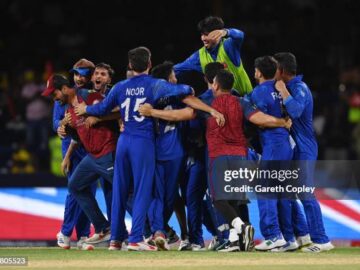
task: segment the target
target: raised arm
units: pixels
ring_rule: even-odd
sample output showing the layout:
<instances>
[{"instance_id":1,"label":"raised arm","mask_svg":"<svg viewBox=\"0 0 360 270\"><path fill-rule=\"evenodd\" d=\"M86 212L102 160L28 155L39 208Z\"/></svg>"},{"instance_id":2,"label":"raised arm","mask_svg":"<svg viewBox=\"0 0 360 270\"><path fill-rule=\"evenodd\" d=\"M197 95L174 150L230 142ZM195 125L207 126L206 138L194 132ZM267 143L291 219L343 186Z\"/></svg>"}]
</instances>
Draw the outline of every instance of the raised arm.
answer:
<instances>
[{"instance_id":1,"label":"raised arm","mask_svg":"<svg viewBox=\"0 0 360 270\"><path fill-rule=\"evenodd\" d=\"M199 52L197 51L194 53L184 61L175 65L174 68L176 75L177 76L182 73L188 71L193 71L202 72L199 55Z\"/></svg>"},{"instance_id":2,"label":"raised arm","mask_svg":"<svg viewBox=\"0 0 360 270\"><path fill-rule=\"evenodd\" d=\"M280 94L283 99L284 105L287 111L291 118L295 119L300 117L305 109L307 98L306 90L299 86L298 85L294 92L296 94L293 96L291 95L289 91L288 91L284 82L280 80L276 82L275 87Z\"/></svg>"}]
</instances>

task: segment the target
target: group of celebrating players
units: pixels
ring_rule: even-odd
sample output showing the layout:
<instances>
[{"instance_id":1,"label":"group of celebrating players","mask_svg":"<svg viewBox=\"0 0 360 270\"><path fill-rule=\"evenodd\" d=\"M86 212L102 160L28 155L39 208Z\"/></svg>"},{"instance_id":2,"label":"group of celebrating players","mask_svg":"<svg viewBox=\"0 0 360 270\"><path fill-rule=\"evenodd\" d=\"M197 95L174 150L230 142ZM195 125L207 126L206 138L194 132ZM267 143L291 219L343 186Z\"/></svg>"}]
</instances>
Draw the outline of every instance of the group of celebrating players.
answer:
<instances>
[{"instance_id":1,"label":"group of celebrating players","mask_svg":"<svg viewBox=\"0 0 360 270\"><path fill-rule=\"evenodd\" d=\"M72 68L74 85L63 75L55 74L50 77L43 95L54 99L53 127L62 139L63 161L61 165L68 178L68 193L65 204L64 220L57 238L59 247L70 249L70 237L75 227L78 239L78 249L91 250L94 244L110 240L109 250L120 250L126 242L127 250L140 251L170 250L170 244L180 240L179 250L205 251L202 229L203 224L214 237L207 248L221 252L248 251L254 250L283 252L296 250L302 247L303 252L321 252L334 248L325 233L320 206L315 198L301 200L302 206L295 199L258 199L261 232L265 240L257 245L253 241L254 229L250 222L247 200L225 200L217 197L214 189L216 178L210 175L219 160L239 160L258 159L259 155L250 148L244 132L244 123L248 121L258 126L262 150L261 161L278 160L293 160L312 161L317 159L317 145L312 125L313 102L311 92L300 76L296 75L296 57L290 53L278 53L273 56L263 56L255 60L255 78L259 85L253 88L240 58L240 50L245 34L235 28L225 29L221 18L210 16L199 22L198 26L204 46L183 62L175 65L168 61L152 67L150 50L145 47L138 47L129 51L127 79L119 82L109 89L114 72L110 65L103 63L95 65L90 60L80 59ZM194 97L194 91L189 85L177 84L176 76L190 70L202 72L209 88L198 97ZM107 211L107 219L102 213L95 198L97 183L100 182L104 193ZM181 227L181 239L167 223L174 211ZM303 177L312 179L314 169L310 162L302 169ZM126 211L132 216L131 233L127 230L125 222ZM90 237L90 223L94 225L95 233Z\"/></svg>"}]
</instances>

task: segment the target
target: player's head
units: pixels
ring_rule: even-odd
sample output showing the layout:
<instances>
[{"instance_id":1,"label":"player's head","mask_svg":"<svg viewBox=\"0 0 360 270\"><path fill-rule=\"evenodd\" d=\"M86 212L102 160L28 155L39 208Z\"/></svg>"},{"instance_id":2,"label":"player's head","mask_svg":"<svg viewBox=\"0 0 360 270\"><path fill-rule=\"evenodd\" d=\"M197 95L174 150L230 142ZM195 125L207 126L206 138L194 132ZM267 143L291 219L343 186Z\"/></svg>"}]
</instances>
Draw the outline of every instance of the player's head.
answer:
<instances>
[{"instance_id":1,"label":"player's head","mask_svg":"<svg viewBox=\"0 0 360 270\"><path fill-rule=\"evenodd\" d=\"M223 63L217 62L211 62L211 63L206 64L204 74L205 80L208 84L212 84L215 77L219 70L223 70L225 69L225 65Z\"/></svg>"},{"instance_id":2,"label":"player's head","mask_svg":"<svg viewBox=\"0 0 360 270\"><path fill-rule=\"evenodd\" d=\"M254 65L255 69L255 74L254 76L257 82L262 82L262 81L274 79L277 68L277 63L275 59L271 56L263 56L255 59Z\"/></svg>"},{"instance_id":3,"label":"player's head","mask_svg":"<svg viewBox=\"0 0 360 270\"><path fill-rule=\"evenodd\" d=\"M91 79L92 74L95 68L95 67L94 63L84 58L82 58L74 64L73 68L69 71L74 74L73 75L74 82L76 87L79 88L85 87L86 85Z\"/></svg>"},{"instance_id":4,"label":"player's head","mask_svg":"<svg viewBox=\"0 0 360 270\"><path fill-rule=\"evenodd\" d=\"M276 75L277 79L281 79L285 76L295 76L297 72L297 63L295 55L289 52L281 52L275 54L274 57L278 63L278 70Z\"/></svg>"},{"instance_id":5,"label":"player's head","mask_svg":"<svg viewBox=\"0 0 360 270\"><path fill-rule=\"evenodd\" d=\"M105 90L110 83L114 74L114 71L110 65L105 63L100 63L95 66L95 68L91 80L94 86L94 89L97 91Z\"/></svg>"},{"instance_id":6,"label":"player's head","mask_svg":"<svg viewBox=\"0 0 360 270\"><path fill-rule=\"evenodd\" d=\"M230 92L233 86L234 82L234 77L232 73L226 70L219 70L216 75L214 79L212 90L213 90L214 96L218 96L224 93Z\"/></svg>"},{"instance_id":7,"label":"player's head","mask_svg":"<svg viewBox=\"0 0 360 270\"><path fill-rule=\"evenodd\" d=\"M177 79L173 68L174 64L173 63L169 61L166 61L161 64L157 65L151 69L151 74L154 78L158 78L167 80L167 81L175 84L177 83Z\"/></svg>"},{"instance_id":8,"label":"player's head","mask_svg":"<svg viewBox=\"0 0 360 270\"><path fill-rule=\"evenodd\" d=\"M220 17L210 16L202 20L198 23L198 29L201 34L201 39L205 47L208 49L212 48L218 44L213 41L212 41L208 38L208 34L213 31L216 30L220 30L224 28L224 24L223 20Z\"/></svg>"},{"instance_id":9,"label":"player's head","mask_svg":"<svg viewBox=\"0 0 360 270\"><path fill-rule=\"evenodd\" d=\"M73 90L70 85L70 81L64 76L60 74L54 74L48 79L46 89L42 92L42 96L49 96L55 101L59 101L62 105L67 103L70 91L74 91Z\"/></svg>"},{"instance_id":10,"label":"player's head","mask_svg":"<svg viewBox=\"0 0 360 270\"><path fill-rule=\"evenodd\" d=\"M151 68L151 53L149 49L145 47L138 47L133 49L128 52L129 68L130 69L137 73L142 73L147 71L148 72Z\"/></svg>"}]
</instances>

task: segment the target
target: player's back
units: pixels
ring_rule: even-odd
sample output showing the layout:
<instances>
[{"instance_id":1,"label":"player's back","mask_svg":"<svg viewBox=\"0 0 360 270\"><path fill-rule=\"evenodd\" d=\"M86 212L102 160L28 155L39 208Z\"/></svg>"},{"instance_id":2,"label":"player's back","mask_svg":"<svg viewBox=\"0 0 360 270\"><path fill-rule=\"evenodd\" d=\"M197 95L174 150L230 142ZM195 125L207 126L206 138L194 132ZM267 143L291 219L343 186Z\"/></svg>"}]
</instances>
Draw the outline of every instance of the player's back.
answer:
<instances>
[{"instance_id":1,"label":"player's back","mask_svg":"<svg viewBox=\"0 0 360 270\"><path fill-rule=\"evenodd\" d=\"M255 87L251 94L251 98L252 102L256 105L258 109L267 114L275 117L280 118L284 117L282 107L282 100L280 94L276 91L275 86L275 81L270 80L262 83ZM259 129L261 141L263 145L267 144L282 143L289 138L289 132L284 128L278 128L271 128Z\"/></svg>"},{"instance_id":2,"label":"player's back","mask_svg":"<svg viewBox=\"0 0 360 270\"><path fill-rule=\"evenodd\" d=\"M217 125L215 118L211 117L207 119L207 128L206 135L209 153L209 157L215 157L223 155L239 155L246 156L247 152L246 143L243 127L244 117L242 108L238 97L234 96L229 93L221 95L215 98L211 105L216 110L223 114L225 118L225 125L221 127Z\"/></svg>"},{"instance_id":3,"label":"player's back","mask_svg":"<svg viewBox=\"0 0 360 270\"><path fill-rule=\"evenodd\" d=\"M299 116L292 118L293 124L291 130L291 134L297 144L297 148L302 152L306 152L314 156L314 159L317 155L317 145L315 133L313 126L313 98L310 90L308 86L301 80L303 76L298 76L291 80L288 84L288 88L292 96L300 95L305 98L304 106L303 110Z\"/></svg>"}]
</instances>

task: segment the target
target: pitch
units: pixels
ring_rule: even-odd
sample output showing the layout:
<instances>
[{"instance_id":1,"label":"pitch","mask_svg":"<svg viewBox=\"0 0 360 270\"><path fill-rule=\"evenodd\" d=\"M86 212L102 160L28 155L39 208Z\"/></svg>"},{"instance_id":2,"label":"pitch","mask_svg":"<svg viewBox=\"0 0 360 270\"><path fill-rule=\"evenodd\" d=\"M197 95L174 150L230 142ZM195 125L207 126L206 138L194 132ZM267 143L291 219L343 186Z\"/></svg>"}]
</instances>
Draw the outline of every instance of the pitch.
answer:
<instances>
[{"instance_id":1,"label":"pitch","mask_svg":"<svg viewBox=\"0 0 360 270\"><path fill-rule=\"evenodd\" d=\"M200 252L180 252L176 251L160 252L138 252L116 251L111 252L103 248L98 248L93 251L80 251L75 249L65 250L57 248L2 248L0 251L0 256L28 256L28 265L26 269L97 269L119 268L124 269L198 269L211 270L244 269L249 270L256 269L279 270L292 268L292 270L301 269L320 269L333 270L360 269L360 248L337 248L331 251L318 254L307 254L300 252L286 253L276 254L268 252L234 253L220 253L208 251ZM24 269L24 267L13 267L12 265L11 269Z\"/></svg>"}]
</instances>

